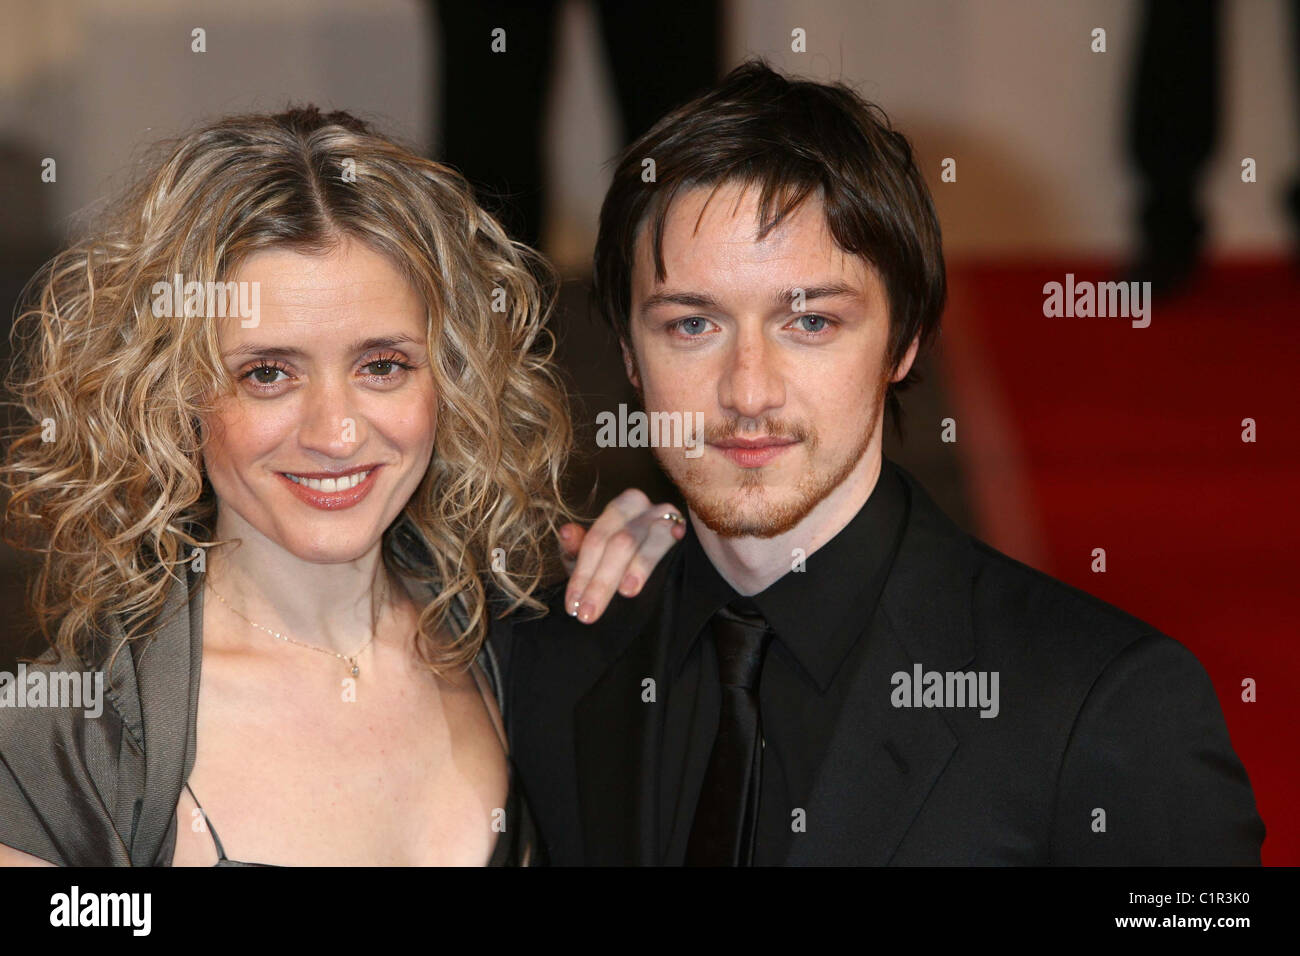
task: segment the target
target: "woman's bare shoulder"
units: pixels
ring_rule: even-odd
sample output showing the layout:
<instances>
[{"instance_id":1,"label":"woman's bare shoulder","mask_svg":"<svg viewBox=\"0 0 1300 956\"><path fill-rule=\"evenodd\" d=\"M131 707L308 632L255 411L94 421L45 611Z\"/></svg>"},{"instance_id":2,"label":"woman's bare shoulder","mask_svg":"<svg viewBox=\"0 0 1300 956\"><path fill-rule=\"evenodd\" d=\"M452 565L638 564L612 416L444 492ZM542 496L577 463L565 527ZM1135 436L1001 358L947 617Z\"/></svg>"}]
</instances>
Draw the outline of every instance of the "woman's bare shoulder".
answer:
<instances>
[{"instance_id":1,"label":"woman's bare shoulder","mask_svg":"<svg viewBox=\"0 0 1300 956\"><path fill-rule=\"evenodd\" d=\"M55 866L56 864L31 854L20 851L0 843L0 867L20 867Z\"/></svg>"}]
</instances>

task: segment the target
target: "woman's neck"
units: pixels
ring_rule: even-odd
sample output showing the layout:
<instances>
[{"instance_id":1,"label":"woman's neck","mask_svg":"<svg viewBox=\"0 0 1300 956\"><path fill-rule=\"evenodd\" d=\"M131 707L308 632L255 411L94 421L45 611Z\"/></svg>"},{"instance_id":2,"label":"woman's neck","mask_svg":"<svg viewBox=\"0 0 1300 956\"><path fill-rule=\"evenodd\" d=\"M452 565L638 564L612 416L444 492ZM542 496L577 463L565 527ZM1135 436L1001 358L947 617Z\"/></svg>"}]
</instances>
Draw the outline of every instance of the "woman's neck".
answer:
<instances>
[{"instance_id":1,"label":"woman's neck","mask_svg":"<svg viewBox=\"0 0 1300 956\"><path fill-rule=\"evenodd\" d=\"M268 540L245 534L239 544L224 545L207 554L204 584L240 616L252 623L331 652L350 654L396 616L404 595L400 582L392 579L383 565L379 544L354 561L336 564L317 564L299 559Z\"/></svg>"}]
</instances>

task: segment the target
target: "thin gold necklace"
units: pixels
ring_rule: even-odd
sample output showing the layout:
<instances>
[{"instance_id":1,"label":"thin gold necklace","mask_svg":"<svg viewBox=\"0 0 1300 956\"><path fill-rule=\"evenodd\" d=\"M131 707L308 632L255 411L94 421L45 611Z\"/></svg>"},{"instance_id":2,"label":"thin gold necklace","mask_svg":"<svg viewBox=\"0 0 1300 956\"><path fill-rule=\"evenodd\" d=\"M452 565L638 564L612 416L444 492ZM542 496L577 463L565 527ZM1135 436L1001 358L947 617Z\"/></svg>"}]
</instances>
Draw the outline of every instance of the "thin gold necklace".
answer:
<instances>
[{"instance_id":1,"label":"thin gold necklace","mask_svg":"<svg viewBox=\"0 0 1300 956\"><path fill-rule=\"evenodd\" d=\"M206 584L216 598L227 606L239 617L254 627L264 631L283 641L333 656L343 661L350 666L350 672L353 677L359 676L359 666L356 659L374 640L374 633L352 655L346 655L317 646L296 640L255 622L248 618L236 609L215 590L208 580ZM387 587L385 582L384 594L386 597Z\"/></svg>"}]
</instances>

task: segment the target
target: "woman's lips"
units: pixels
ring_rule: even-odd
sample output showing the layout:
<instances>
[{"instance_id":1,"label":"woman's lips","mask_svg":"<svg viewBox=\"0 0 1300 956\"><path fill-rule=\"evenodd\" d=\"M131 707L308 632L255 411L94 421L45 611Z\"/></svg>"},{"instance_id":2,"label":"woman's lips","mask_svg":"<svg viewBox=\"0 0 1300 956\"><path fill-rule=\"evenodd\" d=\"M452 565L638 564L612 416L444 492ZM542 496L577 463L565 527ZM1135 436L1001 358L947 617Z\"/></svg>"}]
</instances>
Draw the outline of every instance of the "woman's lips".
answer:
<instances>
[{"instance_id":1,"label":"woman's lips","mask_svg":"<svg viewBox=\"0 0 1300 956\"><path fill-rule=\"evenodd\" d=\"M758 468L772 461L783 452L798 443L794 441L783 440L764 443L749 443L729 442L713 446L741 468Z\"/></svg>"},{"instance_id":2,"label":"woman's lips","mask_svg":"<svg viewBox=\"0 0 1300 956\"><path fill-rule=\"evenodd\" d=\"M294 495L307 504L321 510L333 511L349 508L357 504L366 497L375 483L377 473L382 466L374 466L356 486L340 490L328 491L311 488L308 484L296 482L285 473L277 473Z\"/></svg>"}]
</instances>

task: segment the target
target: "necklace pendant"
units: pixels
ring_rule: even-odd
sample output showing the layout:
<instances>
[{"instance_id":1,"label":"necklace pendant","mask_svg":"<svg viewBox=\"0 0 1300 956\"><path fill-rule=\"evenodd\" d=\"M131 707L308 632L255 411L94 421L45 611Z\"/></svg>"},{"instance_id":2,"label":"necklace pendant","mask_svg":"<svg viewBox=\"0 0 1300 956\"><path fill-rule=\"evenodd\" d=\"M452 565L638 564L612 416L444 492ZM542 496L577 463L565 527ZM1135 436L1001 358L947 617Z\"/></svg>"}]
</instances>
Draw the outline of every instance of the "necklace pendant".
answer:
<instances>
[{"instance_id":1,"label":"necklace pendant","mask_svg":"<svg viewBox=\"0 0 1300 956\"><path fill-rule=\"evenodd\" d=\"M359 674L359 666L354 663L351 668L351 673L353 677L357 677Z\"/></svg>"}]
</instances>

